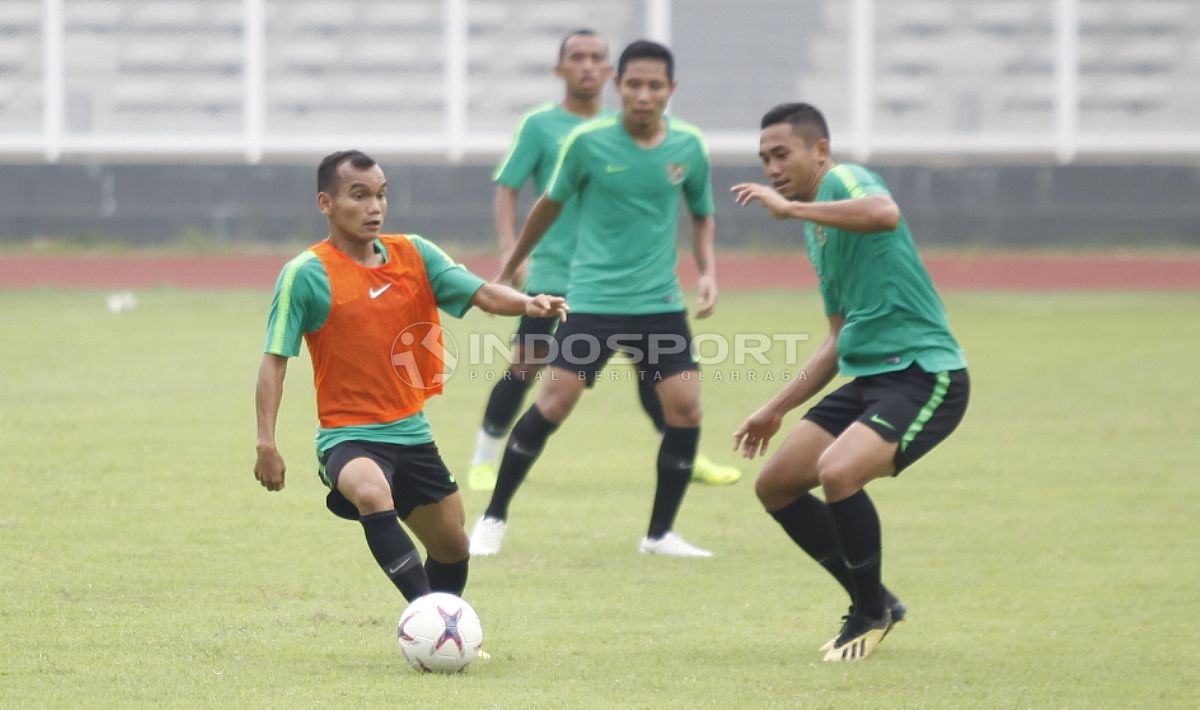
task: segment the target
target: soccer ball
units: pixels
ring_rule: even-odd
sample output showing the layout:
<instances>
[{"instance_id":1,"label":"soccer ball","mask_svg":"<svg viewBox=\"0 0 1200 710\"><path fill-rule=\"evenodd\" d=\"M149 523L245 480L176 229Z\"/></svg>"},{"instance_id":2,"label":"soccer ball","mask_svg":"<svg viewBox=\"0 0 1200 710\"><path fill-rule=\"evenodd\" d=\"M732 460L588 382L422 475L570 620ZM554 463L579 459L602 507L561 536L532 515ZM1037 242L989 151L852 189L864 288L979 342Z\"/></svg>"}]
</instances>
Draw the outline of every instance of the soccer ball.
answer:
<instances>
[{"instance_id":1,"label":"soccer ball","mask_svg":"<svg viewBox=\"0 0 1200 710\"><path fill-rule=\"evenodd\" d=\"M436 592L421 597L411 603L401 616L397 628L397 636L400 650L407 663L416 670L428 672L455 673L463 670L476 658L483 639L482 625L474 609L462 599L452 594Z\"/></svg>"}]
</instances>

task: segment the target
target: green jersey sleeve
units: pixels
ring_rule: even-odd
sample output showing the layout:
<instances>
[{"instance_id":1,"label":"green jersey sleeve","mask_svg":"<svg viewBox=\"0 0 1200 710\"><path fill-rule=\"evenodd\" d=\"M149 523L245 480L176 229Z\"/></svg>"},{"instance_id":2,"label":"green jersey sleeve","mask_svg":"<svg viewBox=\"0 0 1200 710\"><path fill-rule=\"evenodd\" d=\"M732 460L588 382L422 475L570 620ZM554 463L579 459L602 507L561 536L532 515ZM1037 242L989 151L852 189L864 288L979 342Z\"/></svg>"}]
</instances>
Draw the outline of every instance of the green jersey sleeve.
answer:
<instances>
[{"instance_id":1,"label":"green jersey sleeve","mask_svg":"<svg viewBox=\"0 0 1200 710\"><path fill-rule=\"evenodd\" d=\"M277 281L268 319L267 334L264 352L287 357L296 357L299 353L304 333L315 331L323 325L330 311L331 303L331 290L325 268L313 252L306 251L285 265Z\"/></svg>"},{"instance_id":2,"label":"green jersey sleeve","mask_svg":"<svg viewBox=\"0 0 1200 710\"><path fill-rule=\"evenodd\" d=\"M697 147L696 155L686 173L683 188L688 207L691 214L697 217L706 217L712 215L715 210L707 148L701 136L696 135Z\"/></svg>"},{"instance_id":3,"label":"green jersey sleeve","mask_svg":"<svg viewBox=\"0 0 1200 710\"><path fill-rule=\"evenodd\" d=\"M486 281L468 270L462 265L457 263L435 244L418 235L407 235L421 255L438 307L455 318L460 318L471 308L471 300L478 289L484 285Z\"/></svg>"},{"instance_id":4,"label":"green jersey sleeve","mask_svg":"<svg viewBox=\"0 0 1200 710\"><path fill-rule=\"evenodd\" d=\"M518 125L509 151L493 173L493 181L519 191L537 169L542 151L540 145L542 141L538 135L540 129L531 118L553 106L551 103L538 107L526 114Z\"/></svg>"}]
</instances>

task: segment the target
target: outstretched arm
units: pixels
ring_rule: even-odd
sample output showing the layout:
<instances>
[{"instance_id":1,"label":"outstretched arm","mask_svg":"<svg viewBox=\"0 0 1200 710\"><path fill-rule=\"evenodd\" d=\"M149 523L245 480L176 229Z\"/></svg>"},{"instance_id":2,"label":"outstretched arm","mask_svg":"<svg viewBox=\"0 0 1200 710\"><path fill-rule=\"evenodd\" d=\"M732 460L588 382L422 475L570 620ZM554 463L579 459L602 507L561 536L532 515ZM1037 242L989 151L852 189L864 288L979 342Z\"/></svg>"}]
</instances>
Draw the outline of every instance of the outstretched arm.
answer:
<instances>
[{"instance_id":1,"label":"outstretched arm","mask_svg":"<svg viewBox=\"0 0 1200 710\"><path fill-rule=\"evenodd\" d=\"M698 304L696 318L706 318L714 312L718 294L717 287L714 249L715 235L715 219L710 215L702 217L693 215L693 251L699 276L697 284L698 288Z\"/></svg>"},{"instance_id":2,"label":"outstretched arm","mask_svg":"<svg viewBox=\"0 0 1200 710\"><path fill-rule=\"evenodd\" d=\"M502 268L501 274L496 281L505 284L514 284L518 269L561 213L563 204L551 199L543 194L533 205L522 229L520 237Z\"/></svg>"},{"instance_id":3,"label":"outstretched arm","mask_svg":"<svg viewBox=\"0 0 1200 710\"><path fill-rule=\"evenodd\" d=\"M784 416L819 392L833 379L837 372L837 341L844 319L839 315L829 317L830 333L806 363L800 374L763 406L749 417L733 435L733 449L740 450L744 458L751 459L765 452L771 438L780 428Z\"/></svg>"},{"instance_id":4,"label":"outstretched arm","mask_svg":"<svg viewBox=\"0 0 1200 710\"><path fill-rule=\"evenodd\" d=\"M507 185L498 183L495 187L493 205L493 219L499 248L500 260L502 265L507 262L517 243L516 221L519 196L519 191ZM524 281L524 263L515 271L515 283L519 284Z\"/></svg>"},{"instance_id":5,"label":"outstretched arm","mask_svg":"<svg viewBox=\"0 0 1200 710\"><path fill-rule=\"evenodd\" d=\"M732 186L731 191L735 193L735 201L743 207L757 200L777 219L800 219L851 232L872 233L894 230L899 224L901 213L898 206L890 195L881 193L852 199L824 202L808 202L790 201L770 186L752 183L743 183Z\"/></svg>"},{"instance_id":6,"label":"outstretched arm","mask_svg":"<svg viewBox=\"0 0 1200 710\"><path fill-rule=\"evenodd\" d=\"M257 457L254 469L255 476L262 486L271 492L281 490L285 484L286 465L276 446L275 436L277 417L280 408L287 365L286 357L265 352L260 367L256 389L257 437L256 447Z\"/></svg>"},{"instance_id":7,"label":"outstretched arm","mask_svg":"<svg viewBox=\"0 0 1200 710\"><path fill-rule=\"evenodd\" d=\"M486 283L477 290L471 300L471 304L486 312L498 315L514 316L525 315L531 317L540 318L557 316L562 320L566 319L568 310L565 299L561 297L544 295L528 296L506 285L495 283Z\"/></svg>"}]
</instances>

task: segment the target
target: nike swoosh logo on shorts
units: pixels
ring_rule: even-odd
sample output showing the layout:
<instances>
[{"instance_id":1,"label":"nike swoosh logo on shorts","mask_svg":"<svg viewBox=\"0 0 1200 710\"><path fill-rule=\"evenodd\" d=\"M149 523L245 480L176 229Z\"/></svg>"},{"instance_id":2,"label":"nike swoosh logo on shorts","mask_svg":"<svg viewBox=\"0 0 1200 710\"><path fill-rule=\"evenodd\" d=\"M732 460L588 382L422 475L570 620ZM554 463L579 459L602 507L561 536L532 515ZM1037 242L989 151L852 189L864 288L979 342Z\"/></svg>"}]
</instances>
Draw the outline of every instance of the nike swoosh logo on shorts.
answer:
<instances>
[{"instance_id":1,"label":"nike swoosh logo on shorts","mask_svg":"<svg viewBox=\"0 0 1200 710\"><path fill-rule=\"evenodd\" d=\"M873 414L869 421L878 424L894 431L896 428L895 426L885 420L877 414Z\"/></svg>"}]
</instances>

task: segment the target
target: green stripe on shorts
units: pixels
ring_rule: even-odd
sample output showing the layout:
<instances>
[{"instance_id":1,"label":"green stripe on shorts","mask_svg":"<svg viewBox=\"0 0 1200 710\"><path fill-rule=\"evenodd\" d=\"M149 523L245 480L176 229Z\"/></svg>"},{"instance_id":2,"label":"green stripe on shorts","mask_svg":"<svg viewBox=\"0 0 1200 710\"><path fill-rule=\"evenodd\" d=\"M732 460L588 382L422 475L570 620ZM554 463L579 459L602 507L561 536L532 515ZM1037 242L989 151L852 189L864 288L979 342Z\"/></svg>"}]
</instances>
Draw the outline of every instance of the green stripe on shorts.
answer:
<instances>
[{"instance_id":1,"label":"green stripe on shorts","mask_svg":"<svg viewBox=\"0 0 1200 710\"><path fill-rule=\"evenodd\" d=\"M901 452L906 450L907 446L917 437L936 410L943 402L950 383L950 374L948 370L938 373L934 389L929 399L902 437L900 445Z\"/></svg>"},{"instance_id":2,"label":"green stripe on shorts","mask_svg":"<svg viewBox=\"0 0 1200 710\"><path fill-rule=\"evenodd\" d=\"M333 489L333 486L328 476L323 458L324 452L317 446L316 455L318 462L318 475L322 483L329 489Z\"/></svg>"}]
</instances>

